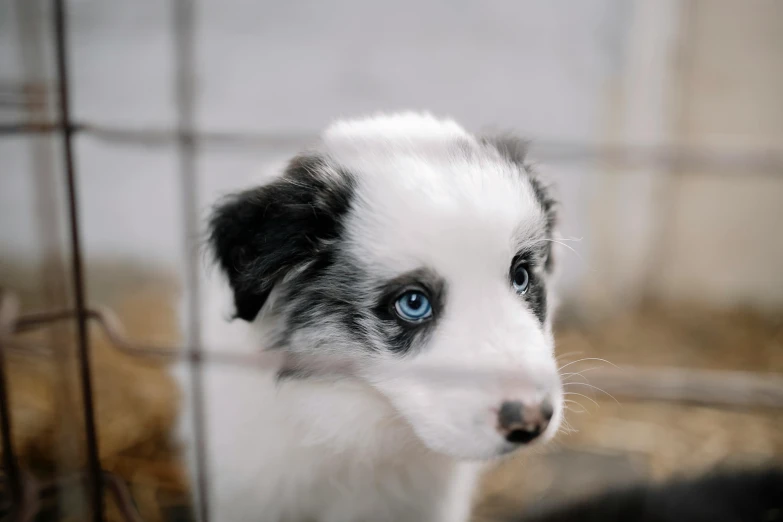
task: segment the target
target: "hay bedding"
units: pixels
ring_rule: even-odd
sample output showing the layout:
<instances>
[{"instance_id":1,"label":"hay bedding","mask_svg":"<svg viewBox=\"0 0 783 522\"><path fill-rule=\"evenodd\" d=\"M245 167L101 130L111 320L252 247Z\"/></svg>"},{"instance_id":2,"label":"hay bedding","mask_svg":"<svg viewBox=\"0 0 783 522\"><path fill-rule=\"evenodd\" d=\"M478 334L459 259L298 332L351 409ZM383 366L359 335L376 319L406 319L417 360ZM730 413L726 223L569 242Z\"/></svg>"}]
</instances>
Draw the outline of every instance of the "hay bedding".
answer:
<instances>
[{"instance_id":1,"label":"hay bedding","mask_svg":"<svg viewBox=\"0 0 783 522\"><path fill-rule=\"evenodd\" d=\"M103 332L94 323L89 330L92 359L94 399L101 461L104 469L125 483L142 519L147 522L161 522L172 519L169 513L179 512L186 502L188 487L183 467L169 438L178 406L178 389L162 364L124 354L116 350ZM78 469L83 466L83 416L73 350L74 333L70 328L50 327L15 336L7 361L15 447L25 472L39 485L50 483L64 484L78 504L84 492L78 480ZM127 337L142 342L166 346L177 346L176 319L171 295L156 288L140 288L109 304L124 325ZM41 515L35 520L69 520L57 518L58 496L50 492L41 501ZM112 522L123 520L114 496L106 494L107 519Z\"/></svg>"},{"instance_id":2,"label":"hay bedding","mask_svg":"<svg viewBox=\"0 0 783 522\"><path fill-rule=\"evenodd\" d=\"M735 411L670 404L642 403L618 403L582 388L585 398L566 415L573 432L561 435L544 450L500 462L485 478L477 503L476 520L488 520L510 513L518 513L537 502L554 502L646 477L661 479L684 472L699 471L721 463L770 461L783 458L783 415L778 411ZM145 521L188 520L188 486L180 458L169 440L177 405L177 392L164 367L118 353L98 330L91 330L94 357L97 418L104 468L127 482L139 512ZM558 332L558 353L577 352L570 357L601 357L618 364L783 372L783 323L780 316L764 316L748 311L720 311L684 306L650 306L631 314L591 326L564 325ZM58 405L78 400L73 385L65 398L54 384L62 382L62 371L53 358L31 357L10 357L9 367L15 422L15 439L25 467L40 478L51 478L62 463L56 449L62 445L63 421L78 427L79 415L58 415ZM171 295L139 289L112 304L131 337L176 347L178 339ZM122 520L112 499L107 501L109 520ZM24 341L46 344L39 331ZM588 362L573 369L590 368Z\"/></svg>"}]
</instances>

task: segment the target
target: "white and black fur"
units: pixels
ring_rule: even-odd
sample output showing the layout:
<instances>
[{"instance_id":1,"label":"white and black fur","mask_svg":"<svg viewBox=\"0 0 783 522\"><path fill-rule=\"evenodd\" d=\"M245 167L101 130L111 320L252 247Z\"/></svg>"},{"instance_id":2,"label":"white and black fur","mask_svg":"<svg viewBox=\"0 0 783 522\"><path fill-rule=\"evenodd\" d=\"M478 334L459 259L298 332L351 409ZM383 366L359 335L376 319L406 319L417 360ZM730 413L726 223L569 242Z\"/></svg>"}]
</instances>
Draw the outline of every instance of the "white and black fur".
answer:
<instances>
[{"instance_id":1,"label":"white and black fur","mask_svg":"<svg viewBox=\"0 0 783 522\"><path fill-rule=\"evenodd\" d=\"M316 148L293 159L279 178L221 200L209 221L209 246L225 281L205 281L204 342L223 346L242 345L247 351L277 350L286 362L272 370L212 367L206 372L208 462L212 520L221 522L278 521L356 522L360 521L463 522L469 518L473 490L481 462L510 452L535 439L506 431L506 423L521 426L548 408L539 443L557 431L563 410L561 386L553 354L551 283L555 206L546 189L525 162L523 144L512 138L477 138L453 122L419 114L400 114L337 122L326 130ZM401 319L396 300L412 288L430 299L432 316L416 323ZM217 295L228 287L236 321L225 323ZM526 286L517 284L521 268L530 276ZM324 368L341 368L340 377L330 377ZM182 423L187 441L192 426Z\"/></svg>"}]
</instances>

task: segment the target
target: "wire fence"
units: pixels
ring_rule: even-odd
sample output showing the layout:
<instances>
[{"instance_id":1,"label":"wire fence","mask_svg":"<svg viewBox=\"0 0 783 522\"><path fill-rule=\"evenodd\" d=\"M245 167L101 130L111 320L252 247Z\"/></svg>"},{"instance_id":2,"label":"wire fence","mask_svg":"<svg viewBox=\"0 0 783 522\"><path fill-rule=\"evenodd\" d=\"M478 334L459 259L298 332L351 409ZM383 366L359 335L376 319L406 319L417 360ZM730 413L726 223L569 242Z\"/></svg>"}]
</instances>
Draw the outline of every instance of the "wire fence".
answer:
<instances>
[{"instance_id":1,"label":"wire fence","mask_svg":"<svg viewBox=\"0 0 783 522\"><path fill-rule=\"evenodd\" d=\"M53 32L56 61L56 121L26 121L0 124L0 137L41 134L59 136L62 141L68 215L72 286L74 295L74 308L20 315L18 303L10 292L0 293L0 423L5 481L11 496L16 520L34 520L42 498L67 481L85 482L89 493L92 520L104 521L104 492L111 494L126 521L138 522L142 519L134 507L126 483L102 470L99 455L100 441L96 431L88 323L95 323L109 338L113 347L127 354L166 362L187 361L191 366L197 481L195 491L199 521L208 522L209 472L206 466L205 412L201 369L204 364L232 364L279 368L281 353L262 353L251 356L231 352L211 353L202 350L198 321L199 299L198 270L193 239L198 236L197 197L194 171L200 147L235 147L259 149L298 145L312 141L313 136L258 133L196 131L194 120L194 61L193 4L188 0L173 0L173 42L177 66L174 89L178 118L176 128L140 129L107 126L72 120L70 102L70 79L66 0L53 0ZM177 146L186 256L187 333L184 347L140 345L125 338L122 327L110 310L90 308L86 302L85 279L73 145L77 134L109 142L149 146ZM15 449L5 359L9 351L35 353L36 348L12 338L17 334L45 327L58 322L75 323L87 464L84 473L51 482L40 482L20 469ZM676 369L645 370L627 368L598 370L593 380L610 394L636 399L690 402L728 407L783 408L783 378L733 372L704 372ZM607 162L622 168L672 168L687 172L696 168L717 173L735 173L740 170L750 175L775 176L783 175L783 153L774 150L732 151L671 146L641 147L622 145L608 146L542 142L533 144L536 157L548 163ZM37 107L45 104L46 90L31 85L23 88L0 84L0 108Z\"/></svg>"},{"instance_id":2,"label":"wire fence","mask_svg":"<svg viewBox=\"0 0 783 522\"><path fill-rule=\"evenodd\" d=\"M0 421L5 479L13 501L18 520L33 520L43 500L65 484L79 482L98 487L97 493L104 499L104 490L118 507L124 521L137 522L141 520L127 485L123 480L100 469L98 481L89 469L83 473L43 482L20 470L12 440L13 422L7 388L5 355L9 353L33 356L46 356L52 354L37 345L18 340L14 336L49 327L58 322L76 322L79 313L74 309L19 314L19 301L9 292L1 292L0 297ZM689 370L678 368L644 369L625 366L621 368L594 369L590 380L607 395L627 400L660 401L703 405L722 408L763 409L783 409L783 377L772 375L763 376L752 372ZM95 324L109 340L112 348L128 355L163 363L186 362L196 369L206 365L231 365L241 367L253 366L259 369L278 369L285 360L281 352L261 352L250 355L238 352L207 352L187 347L164 346L139 343L128 338L120 321L110 309L85 308L84 313L85 320ZM482 370L445 367L424 368L428 378L441 379L443 383L464 384L464 379L480 376ZM207 479L197 486L204 488L201 495L209 489ZM347 369L336 369L333 364L329 368L330 373ZM89 449L89 439L85 439Z\"/></svg>"}]
</instances>

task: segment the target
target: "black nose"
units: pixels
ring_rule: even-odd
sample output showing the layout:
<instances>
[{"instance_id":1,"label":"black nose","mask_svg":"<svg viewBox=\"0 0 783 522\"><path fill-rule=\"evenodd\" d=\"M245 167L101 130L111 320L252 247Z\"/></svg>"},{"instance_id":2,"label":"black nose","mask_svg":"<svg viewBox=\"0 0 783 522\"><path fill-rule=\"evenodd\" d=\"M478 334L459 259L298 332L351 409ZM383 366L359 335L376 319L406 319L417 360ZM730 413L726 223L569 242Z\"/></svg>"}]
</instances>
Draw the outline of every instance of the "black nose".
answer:
<instances>
[{"instance_id":1,"label":"black nose","mask_svg":"<svg viewBox=\"0 0 783 522\"><path fill-rule=\"evenodd\" d=\"M516 444L527 444L542 434L546 429L553 415L553 408L550 402L546 401L534 406L526 406L518 401L507 401L502 403L501 407L498 413L498 429L508 442Z\"/></svg>"}]
</instances>

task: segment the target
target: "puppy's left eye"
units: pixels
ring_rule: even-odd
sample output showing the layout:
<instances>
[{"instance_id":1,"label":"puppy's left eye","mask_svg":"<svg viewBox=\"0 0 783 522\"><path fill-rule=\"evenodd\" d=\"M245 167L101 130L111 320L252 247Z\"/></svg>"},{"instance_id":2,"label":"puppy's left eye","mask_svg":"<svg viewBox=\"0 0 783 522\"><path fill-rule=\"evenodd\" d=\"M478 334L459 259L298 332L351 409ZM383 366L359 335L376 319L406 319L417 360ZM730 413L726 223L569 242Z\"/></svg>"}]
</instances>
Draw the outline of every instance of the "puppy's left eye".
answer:
<instances>
[{"instance_id":1,"label":"puppy's left eye","mask_svg":"<svg viewBox=\"0 0 783 522\"><path fill-rule=\"evenodd\" d=\"M401 295L395 303L395 310L398 316L402 319L409 322L420 322L425 320L432 316L432 307L429 299L422 291L416 290L410 290Z\"/></svg>"},{"instance_id":2,"label":"puppy's left eye","mask_svg":"<svg viewBox=\"0 0 783 522\"><path fill-rule=\"evenodd\" d=\"M526 293L529 287L530 281L529 273L522 261L514 266L511 274L512 284L515 290L518 294L522 294Z\"/></svg>"}]
</instances>

